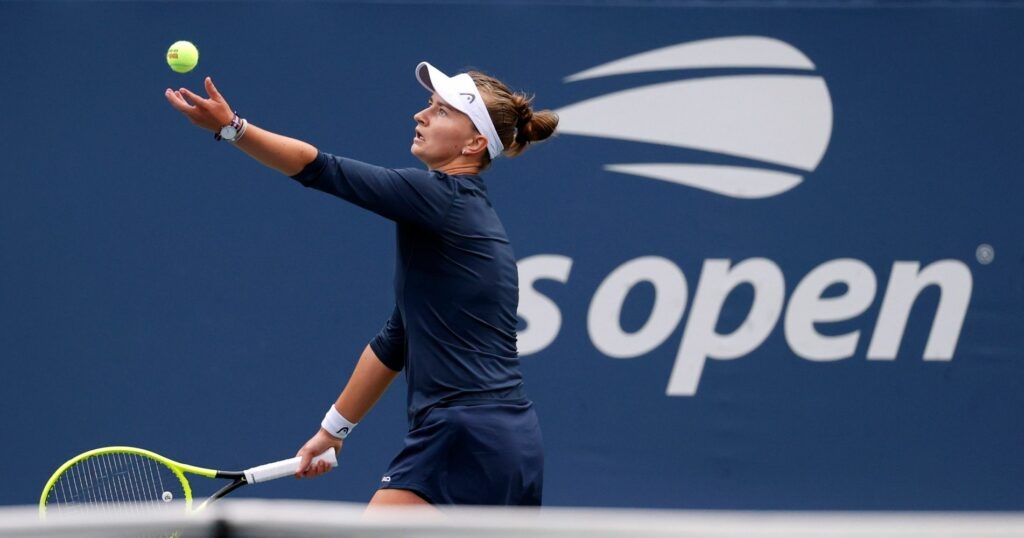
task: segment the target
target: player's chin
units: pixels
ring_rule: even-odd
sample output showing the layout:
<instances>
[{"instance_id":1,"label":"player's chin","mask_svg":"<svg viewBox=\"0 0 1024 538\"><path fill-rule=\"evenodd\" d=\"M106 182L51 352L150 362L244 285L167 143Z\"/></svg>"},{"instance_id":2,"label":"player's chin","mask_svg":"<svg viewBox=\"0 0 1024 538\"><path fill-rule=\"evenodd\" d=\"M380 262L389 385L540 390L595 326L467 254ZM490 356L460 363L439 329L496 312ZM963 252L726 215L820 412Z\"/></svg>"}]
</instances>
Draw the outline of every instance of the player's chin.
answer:
<instances>
[{"instance_id":1,"label":"player's chin","mask_svg":"<svg viewBox=\"0 0 1024 538\"><path fill-rule=\"evenodd\" d=\"M427 149L424 146L424 140L415 137L410 147L410 153L415 157L425 164L429 165L429 157Z\"/></svg>"}]
</instances>

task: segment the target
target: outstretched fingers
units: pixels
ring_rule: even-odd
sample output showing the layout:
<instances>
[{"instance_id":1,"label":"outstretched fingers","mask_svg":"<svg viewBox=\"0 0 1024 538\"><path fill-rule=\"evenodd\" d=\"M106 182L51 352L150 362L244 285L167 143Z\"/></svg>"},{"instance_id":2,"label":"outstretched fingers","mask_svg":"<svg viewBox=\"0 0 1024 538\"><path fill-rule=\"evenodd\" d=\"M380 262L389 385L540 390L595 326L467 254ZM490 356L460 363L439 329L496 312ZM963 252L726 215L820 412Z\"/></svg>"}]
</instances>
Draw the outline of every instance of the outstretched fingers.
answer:
<instances>
[{"instance_id":1,"label":"outstretched fingers","mask_svg":"<svg viewBox=\"0 0 1024 538\"><path fill-rule=\"evenodd\" d=\"M215 86L213 82L211 77L207 76L204 81L205 88L207 93L213 100L221 102L225 102L225 100L219 92Z\"/></svg>"},{"instance_id":2,"label":"outstretched fingers","mask_svg":"<svg viewBox=\"0 0 1024 538\"><path fill-rule=\"evenodd\" d=\"M207 103L208 99L202 97L194 93L186 88L180 88L177 93L183 96L188 102L192 103L195 107L207 108Z\"/></svg>"},{"instance_id":3,"label":"outstretched fingers","mask_svg":"<svg viewBox=\"0 0 1024 538\"><path fill-rule=\"evenodd\" d=\"M165 89L165 97L175 109L181 112L195 125L214 131L231 121L233 113L221 95L217 92L208 76L207 81L207 87L210 98L203 97L186 88L175 90Z\"/></svg>"},{"instance_id":4,"label":"outstretched fingers","mask_svg":"<svg viewBox=\"0 0 1024 538\"><path fill-rule=\"evenodd\" d=\"M174 91L169 88L165 90L165 96L169 103L176 109L187 114L193 107L190 103L186 101L179 91Z\"/></svg>"}]
</instances>

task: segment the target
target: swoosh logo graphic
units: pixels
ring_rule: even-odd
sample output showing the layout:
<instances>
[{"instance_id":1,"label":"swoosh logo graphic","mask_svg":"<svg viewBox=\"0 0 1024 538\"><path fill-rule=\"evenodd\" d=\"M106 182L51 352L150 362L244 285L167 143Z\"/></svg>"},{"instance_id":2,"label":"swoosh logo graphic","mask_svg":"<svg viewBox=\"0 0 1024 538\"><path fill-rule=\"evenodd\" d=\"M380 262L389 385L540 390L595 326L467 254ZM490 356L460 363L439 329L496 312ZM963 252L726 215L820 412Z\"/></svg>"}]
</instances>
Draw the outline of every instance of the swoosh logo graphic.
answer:
<instances>
[{"instance_id":1,"label":"swoosh logo graphic","mask_svg":"<svg viewBox=\"0 0 1024 538\"><path fill-rule=\"evenodd\" d=\"M559 132L700 150L808 172L815 170L828 148L833 124L832 104L826 83L821 76L785 73L715 76L648 85L617 92L578 102L559 109ZM571 75L566 81L658 70L721 67L749 67L809 70L815 67L806 56L788 44L769 38L744 36L685 43L624 58ZM728 166L688 163L606 164L605 170L672 182L735 198L764 198L784 193L802 182L803 176L756 166Z\"/></svg>"},{"instance_id":2,"label":"swoosh logo graphic","mask_svg":"<svg viewBox=\"0 0 1024 538\"><path fill-rule=\"evenodd\" d=\"M775 196L791 189L802 182L802 177L796 174L752 168L714 165L697 165L666 163L651 163L647 164L632 164L606 165L605 170L662 180L736 198L753 199Z\"/></svg>"},{"instance_id":3,"label":"swoosh logo graphic","mask_svg":"<svg viewBox=\"0 0 1024 538\"><path fill-rule=\"evenodd\" d=\"M757 36L737 36L710 39L679 44L631 56L586 70L567 77L564 81L569 82L599 77L632 73L682 69L713 68L779 68L812 70L816 67L802 52L785 42L772 38Z\"/></svg>"}]
</instances>

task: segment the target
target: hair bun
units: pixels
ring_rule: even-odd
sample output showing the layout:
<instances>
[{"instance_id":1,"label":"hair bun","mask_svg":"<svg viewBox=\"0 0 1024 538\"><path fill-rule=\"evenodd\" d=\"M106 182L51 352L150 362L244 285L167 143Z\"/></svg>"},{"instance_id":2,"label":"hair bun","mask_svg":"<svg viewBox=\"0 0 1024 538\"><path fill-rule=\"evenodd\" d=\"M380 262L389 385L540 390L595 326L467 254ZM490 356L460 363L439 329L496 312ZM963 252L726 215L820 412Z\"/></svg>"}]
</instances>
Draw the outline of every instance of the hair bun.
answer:
<instances>
[{"instance_id":1,"label":"hair bun","mask_svg":"<svg viewBox=\"0 0 1024 538\"><path fill-rule=\"evenodd\" d=\"M484 99L498 135L505 147L503 154L509 157L517 156L531 144L549 138L554 132L558 123L558 115L550 110L534 111L532 105L533 95L512 91L501 81L478 71L470 71L469 73Z\"/></svg>"},{"instance_id":2,"label":"hair bun","mask_svg":"<svg viewBox=\"0 0 1024 538\"><path fill-rule=\"evenodd\" d=\"M534 115L530 101L523 99L517 111L518 113L517 128L522 129L524 125L532 121Z\"/></svg>"}]
</instances>

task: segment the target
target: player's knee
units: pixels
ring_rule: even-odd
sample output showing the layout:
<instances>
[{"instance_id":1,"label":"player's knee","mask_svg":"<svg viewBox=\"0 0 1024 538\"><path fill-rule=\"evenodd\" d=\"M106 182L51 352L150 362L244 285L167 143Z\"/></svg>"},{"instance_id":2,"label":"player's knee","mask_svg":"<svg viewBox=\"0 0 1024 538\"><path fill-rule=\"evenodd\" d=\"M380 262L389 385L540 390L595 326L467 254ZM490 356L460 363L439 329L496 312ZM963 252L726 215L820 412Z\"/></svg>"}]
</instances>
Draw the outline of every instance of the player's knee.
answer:
<instances>
[{"instance_id":1,"label":"player's knee","mask_svg":"<svg viewBox=\"0 0 1024 538\"><path fill-rule=\"evenodd\" d=\"M368 508L387 506L430 506L429 502L414 492L409 490L393 488L388 489L379 489L375 494L369 503Z\"/></svg>"}]
</instances>

